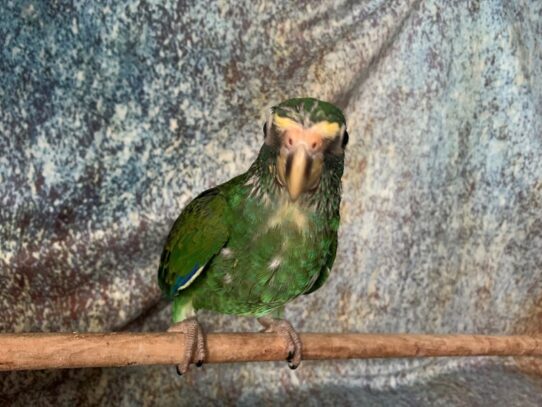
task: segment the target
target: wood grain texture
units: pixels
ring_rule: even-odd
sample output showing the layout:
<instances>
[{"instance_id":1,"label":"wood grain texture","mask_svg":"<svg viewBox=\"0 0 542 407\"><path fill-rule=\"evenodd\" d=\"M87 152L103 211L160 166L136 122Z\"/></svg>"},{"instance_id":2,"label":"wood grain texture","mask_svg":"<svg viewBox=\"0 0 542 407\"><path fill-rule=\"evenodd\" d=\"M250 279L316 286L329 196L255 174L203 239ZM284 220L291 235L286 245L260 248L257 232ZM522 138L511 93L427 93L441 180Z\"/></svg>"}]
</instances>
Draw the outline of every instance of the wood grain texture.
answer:
<instances>
[{"instance_id":1,"label":"wood grain texture","mask_svg":"<svg viewBox=\"0 0 542 407\"><path fill-rule=\"evenodd\" d=\"M184 335L180 333L28 333L24 334L0 334L0 371L92 367L110 367L114 366L176 364L180 362L184 351ZM304 349L303 360L383 358L453 356L542 356L542 336L434 335L398 334L328 334L306 333L301 335ZM207 335L208 358L206 363L217 363L286 360L285 341L275 334L255 333L215 333Z\"/></svg>"}]
</instances>

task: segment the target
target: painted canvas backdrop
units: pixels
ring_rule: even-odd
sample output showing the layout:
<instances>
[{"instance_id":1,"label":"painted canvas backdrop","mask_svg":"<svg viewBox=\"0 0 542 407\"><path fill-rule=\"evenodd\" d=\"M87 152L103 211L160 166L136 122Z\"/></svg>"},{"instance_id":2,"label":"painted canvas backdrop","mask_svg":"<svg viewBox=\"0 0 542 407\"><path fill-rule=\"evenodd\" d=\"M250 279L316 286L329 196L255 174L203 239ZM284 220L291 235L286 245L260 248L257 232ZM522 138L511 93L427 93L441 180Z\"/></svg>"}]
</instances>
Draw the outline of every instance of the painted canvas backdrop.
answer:
<instances>
[{"instance_id":1,"label":"painted canvas backdrop","mask_svg":"<svg viewBox=\"0 0 542 407\"><path fill-rule=\"evenodd\" d=\"M262 142L262 126L270 106L288 97L313 96L337 103L345 111L351 136L346 161L339 250L330 281L317 293L298 299L287 308L286 316L302 331L529 333L540 332L542 305L542 114L542 6L539 2L459 1L269 2L200 2L127 0L115 2L13 1L3 4L0 17L0 326L1 332L166 330L171 310L161 298L155 279L161 247L174 219L186 203L200 192L247 169ZM0 400L22 405L27 403L205 405L219 401L249 405L257 401L318 404L461 405L541 404L540 362L533 359L423 359L339 362L306 362L295 372L282 363L207 366L179 379L171 366L11 373L1 375ZM208 330L259 330L252 320L203 314L201 319Z\"/></svg>"}]
</instances>

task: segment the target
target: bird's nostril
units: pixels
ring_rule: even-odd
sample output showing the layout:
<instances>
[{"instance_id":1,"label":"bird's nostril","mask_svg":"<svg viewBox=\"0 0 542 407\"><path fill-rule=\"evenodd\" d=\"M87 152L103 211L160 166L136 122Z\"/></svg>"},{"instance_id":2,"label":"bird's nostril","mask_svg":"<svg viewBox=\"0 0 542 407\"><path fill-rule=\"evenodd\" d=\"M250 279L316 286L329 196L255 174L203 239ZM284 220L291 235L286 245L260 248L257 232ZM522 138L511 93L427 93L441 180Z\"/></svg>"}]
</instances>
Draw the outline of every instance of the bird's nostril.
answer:
<instances>
[{"instance_id":1,"label":"bird's nostril","mask_svg":"<svg viewBox=\"0 0 542 407\"><path fill-rule=\"evenodd\" d=\"M314 141L312 144L312 149L316 149L317 145L316 141L315 143Z\"/></svg>"},{"instance_id":2,"label":"bird's nostril","mask_svg":"<svg viewBox=\"0 0 542 407\"><path fill-rule=\"evenodd\" d=\"M288 145L291 146L293 145L293 142L291 137L289 137L288 140Z\"/></svg>"}]
</instances>

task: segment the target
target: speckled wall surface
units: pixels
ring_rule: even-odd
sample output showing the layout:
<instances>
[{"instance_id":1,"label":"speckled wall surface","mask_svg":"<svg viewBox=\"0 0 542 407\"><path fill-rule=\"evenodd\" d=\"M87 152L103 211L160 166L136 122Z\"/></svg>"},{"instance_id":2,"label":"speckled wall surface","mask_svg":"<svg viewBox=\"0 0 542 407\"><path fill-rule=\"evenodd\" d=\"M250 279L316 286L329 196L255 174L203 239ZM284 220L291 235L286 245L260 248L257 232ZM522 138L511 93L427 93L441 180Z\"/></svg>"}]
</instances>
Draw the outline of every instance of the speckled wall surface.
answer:
<instances>
[{"instance_id":1,"label":"speckled wall surface","mask_svg":"<svg viewBox=\"0 0 542 407\"><path fill-rule=\"evenodd\" d=\"M321 290L290 305L286 315L302 331L521 333L542 330L542 3L538 1L384 1L307 3L281 2L192 2L129 0L110 2L5 0L0 13L0 331L56 331L165 330L171 313L161 298L155 280L160 250L170 225L185 203L198 193L247 169L262 142L261 126L270 106L288 97L309 95L336 102L346 112L351 139L345 176L339 251L331 279ZM207 405L218 400L251 405L257 400L293 404L483 405L542 405L542 363L535 360L436 359L403 361L305 362L299 370L290 372L285 363L209 366L178 379L172 366L16 373L0 375L0 400L14 404ZM201 317L208 330L258 328L251 320L206 314Z\"/></svg>"}]
</instances>

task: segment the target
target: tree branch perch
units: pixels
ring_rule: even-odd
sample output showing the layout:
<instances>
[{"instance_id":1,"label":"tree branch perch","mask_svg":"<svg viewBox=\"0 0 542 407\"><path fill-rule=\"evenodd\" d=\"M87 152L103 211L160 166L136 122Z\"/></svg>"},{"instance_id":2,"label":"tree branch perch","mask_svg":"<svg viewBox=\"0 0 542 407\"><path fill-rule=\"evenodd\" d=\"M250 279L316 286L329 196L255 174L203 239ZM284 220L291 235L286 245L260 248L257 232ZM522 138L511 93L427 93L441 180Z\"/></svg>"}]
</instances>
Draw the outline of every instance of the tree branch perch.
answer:
<instances>
[{"instance_id":1,"label":"tree branch perch","mask_svg":"<svg viewBox=\"0 0 542 407\"><path fill-rule=\"evenodd\" d=\"M184 350L184 334L180 333L28 333L24 334L0 334L0 371L92 367L104 367L138 365L174 365L180 363ZM542 335L531 336L527 335L496 336L482 335L428 335L406 334L359 334L355 333L333 334L304 333L300 335L303 343L303 360L309 360L455 356L542 356ZM263 333L214 333L207 335L208 363L248 362L253 361L282 361L286 359L285 342L279 335Z\"/></svg>"}]
</instances>

